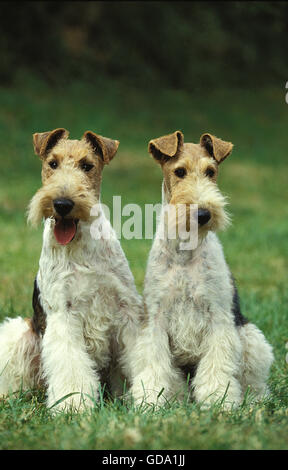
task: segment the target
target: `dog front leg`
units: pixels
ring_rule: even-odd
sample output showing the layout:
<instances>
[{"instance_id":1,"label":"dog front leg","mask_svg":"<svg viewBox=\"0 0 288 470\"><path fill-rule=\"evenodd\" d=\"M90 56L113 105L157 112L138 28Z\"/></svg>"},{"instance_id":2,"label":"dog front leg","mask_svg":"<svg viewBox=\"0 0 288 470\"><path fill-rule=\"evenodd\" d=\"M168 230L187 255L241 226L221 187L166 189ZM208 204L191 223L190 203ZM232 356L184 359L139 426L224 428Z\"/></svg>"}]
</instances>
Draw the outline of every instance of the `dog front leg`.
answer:
<instances>
[{"instance_id":1,"label":"dog front leg","mask_svg":"<svg viewBox=\"0 0 288 470\"><path fill-rule=\"evenodd\" d=\"M222 326L217 326L205 337L204 352L197 367L196 374L193 381L194 395L197 402L202 404L203 408L209 407L212 403L221 401L223 398L224 407L228 409L235 405L239 404L241 397L241 387L239 382L236 377L239 375L242 348L239 336L235 328L232 325L228 327Z\"/></svg>"},{"instance_id":2,"label":"dog front leg","mask_svg":"<svg viewBox=\"0 0 288 470\"><path fill-rule=\"evenodd\" d=\"M93 399L97 398L99 387L99 376L93 368L93 363L86 350L84 338L81 318L75 315L64 313L55 313L47 316L47 324L42 346L42 357L43 371L48 389L48 396L47 405L57 411L71 408L75 410L84 409L86 405L93 406ZM73 394L62 400L65 395ZM59 400L61 401L55 405Z\"/></svg>"},{"instance_id":3,"label":"dog front leg","mask_svg":"<svg viewBox=\"0 0 288 470\"><path fill-rule=\"evenodd\" d=\"M134 346L130 351L131 356L129 360L132 376L132 380L131 393L135 403L139 404L143 402L152 404L163 405L172 397L177 395L184 388L185 384L180 372L173 366L169 343L169 339L166 330L156 325L149 325L140 333Z\"/></svg>"}]
</instances>

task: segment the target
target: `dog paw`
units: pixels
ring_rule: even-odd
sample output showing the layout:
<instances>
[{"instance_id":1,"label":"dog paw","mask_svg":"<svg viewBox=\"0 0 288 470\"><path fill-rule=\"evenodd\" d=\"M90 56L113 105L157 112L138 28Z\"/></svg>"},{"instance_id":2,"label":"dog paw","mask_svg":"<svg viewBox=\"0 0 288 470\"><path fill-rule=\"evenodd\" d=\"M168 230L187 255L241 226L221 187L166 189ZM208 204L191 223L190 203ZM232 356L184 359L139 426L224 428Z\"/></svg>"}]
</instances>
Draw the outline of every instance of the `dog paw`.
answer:
<instances>
[{"instance_id":1,"label":"dog paw","mask_svg":"<svg viewBox=\"0 0 288 470\"><path fill-rule=\"evenodd\" d=\"M196 397L196 401L200 404L200 410L206 410L214 406L217 406L226 411L230 411L240 405L241 401L241 396L240 391L236 390L237 393L228 393L224 389L221 393L221 391L217 390L208 394L202 393L198 393Z\"/></svg>"},{"instance_id":2,"label":"dog paw","mask_svg":"<svg viewBox=\"0 0 288 470\"><path fill-rule=\"evenodd\" d=\"M139 396L133 399L133 401L136 406L139 405L145 405L153 407L153 409L158 409L164 406L168 401L167 397L162 392L147 391L144 396L140 397Z\"/></svg>"},{"instance_id":3,"label":"dog paw","mask_svg":"<svg viewBox=\"0 0 288 470\"><path fill-rule=\"evenodd\" d=\"M96 399L92 399L91 397L87 396L83 393L72 393L65 397L61 398L50 404L48 400L48 406L51 412L55 414L62 412L71 412L78 413L83 412L90 408L94 407Z\"/></svg>"}]
</instances>

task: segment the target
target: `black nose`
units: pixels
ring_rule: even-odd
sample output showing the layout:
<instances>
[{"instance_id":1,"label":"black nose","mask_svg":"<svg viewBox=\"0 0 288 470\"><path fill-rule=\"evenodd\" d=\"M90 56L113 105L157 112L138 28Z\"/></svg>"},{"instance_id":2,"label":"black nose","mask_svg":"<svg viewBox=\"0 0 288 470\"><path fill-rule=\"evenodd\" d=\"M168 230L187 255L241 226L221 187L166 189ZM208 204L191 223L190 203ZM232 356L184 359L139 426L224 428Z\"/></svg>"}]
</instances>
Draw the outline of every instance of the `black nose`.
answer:
<instances>
[{"instance_id":1,"label":"black nose","mask_svg":"<svg viewBox=\"0 0 288 470\"><path fill-rule=\"evenodd\" d=\"M63 198L59 198L59 199L54 200L53 203L55 209L58 214L63 217L70 213L74 206L74 202L72 200Z\"/></svg>"},{"instance_id":2,"label":"black nose","mask_svg":"<svg viewBox=\"0 0 288 470\"><path fill-rule=\"evenodd\" d=\"M198 209L198 222L200 226L201 226L205 224L210 220L211 216L211 214L209 210L205 209Z\"/></svg>"}]
</instances>

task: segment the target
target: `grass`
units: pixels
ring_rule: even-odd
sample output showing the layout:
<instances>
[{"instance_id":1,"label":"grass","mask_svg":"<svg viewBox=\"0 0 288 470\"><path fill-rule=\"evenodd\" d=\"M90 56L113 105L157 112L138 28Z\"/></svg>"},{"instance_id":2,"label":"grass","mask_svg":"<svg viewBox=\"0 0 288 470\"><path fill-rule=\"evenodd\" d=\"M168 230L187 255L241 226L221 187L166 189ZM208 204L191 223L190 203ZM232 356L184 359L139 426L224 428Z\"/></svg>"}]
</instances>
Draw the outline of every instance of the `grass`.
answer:
<instances>
[{"instance_id":1,"label":"grass","mask_svg":"<svg viewBox=\"0 0 288 470\"><path fill-rule=\"evenodd\" d=\"M229 196L233 224L226 232L219 234L224 246L226 257L238 284L244 314L259 326L273 345L276 359L270 377L271 398L252 407L248 398L238 409L228 413L216 405L207 412L192 403L170 403L159 411L136 409L119 401L102 402L83 415L63 413L54 418L46 407L43 393L20 393L0 401L0 449L287 449L288 413L288 365L285 360L288 337L287 305L288 295L286 286L288 257L287 152L286 137L288 113L284 89L240 90L208 90L205 94L188 94L178 90L139 90L111 81L97 80L93 86L78 82L65 88L51 89L44 83L23 75L13 88L0 88L1 107L0 112L0 259L1 271L0 294L0 317L31 314L32 287L41 248L42 229L34 230L26 226L25 213L29 200L40 185L40 164L32 149L32 133L62 127L69 129L72 138L79 138L87 128L122 142L117 155L105 172L102 191L102 201L111 206L113 195L122 195L122 203L153 204L160 201L161 172L147 154L147 142L152 138L181 128L187 141L197 141L205 130L235 143L233 155L220 168L219 184L223 192ZM121 242L129 261L138 288L141 292L151 240L123 240Z\"/></svg>"}]
</instances>

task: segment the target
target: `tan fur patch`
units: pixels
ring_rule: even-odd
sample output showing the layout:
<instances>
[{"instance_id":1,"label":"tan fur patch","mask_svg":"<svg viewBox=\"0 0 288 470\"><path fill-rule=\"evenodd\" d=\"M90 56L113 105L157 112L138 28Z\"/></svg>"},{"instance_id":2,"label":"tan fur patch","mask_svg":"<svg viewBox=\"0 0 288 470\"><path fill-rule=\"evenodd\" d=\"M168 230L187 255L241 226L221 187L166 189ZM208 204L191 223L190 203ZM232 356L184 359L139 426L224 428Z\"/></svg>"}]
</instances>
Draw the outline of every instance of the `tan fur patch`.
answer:
<instances>
[{"instance_id":1,"label":"tan fur patch","mask_svg":"<svg viewBox=\"0 0 288 470\"><path fill-rule=\"evenodd\" d=\"M149 147L150 151L157 162L160 163L163 173L165 198L167 202L174 205L181 204L187 204L186 215L186 229L189 230L190 226L190 204L197 204L199 209L207 209L211 212L212 218L203 228L199 228L200 233L209 230L216 230L225 227L229 220L227 215L224 210L226 204L226 200L221 194L216 184L217 180L219 163L215 157L211 155L203 144L203 142L198 144L181 142L177 152L173 157L169 158L164 154L159 153L159 147L156 152L153 145ZM223 150L227 157L227 152L232 150L232 144L217 139L217 152ZM184 216L177 212L176 226L182 217ZM162 138L150 141L153 143L158 142L162 143Z\"/></svg>"},{"instance_id":2,"label":"tan fur patch","mask_svg":"<svg viewBox=\"0 0 288 470\"><path fill-rule=\"evenodd\" d=\"M88 220L90 216L90 210L99 200L100 189L103 169L105 163L102 158L95 150L90 141L85 136L86 132L81 140L72 140L68 139L66 134L56 142L56 144L42 157L42 181L43 185L37 192L32 199L29 206L28 219L33 225L37 225L43 218L56 217L53 201L58 198L66 198L74 201L74 206L68 217L83 220ZM101 143L104 147L100 150L104 154L115 155L119 142L111 139L106 139L101 137ZM47 139L46 133L41 133L45 134L42 140L38 138L38 146L42 145L42 149L45 147ZM105 151L105 145L108 141L109 148ZM115 142L112 153L111 146L111 142Z\"/></svg>"}]
</instances>

